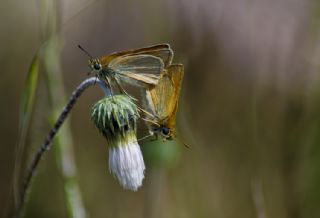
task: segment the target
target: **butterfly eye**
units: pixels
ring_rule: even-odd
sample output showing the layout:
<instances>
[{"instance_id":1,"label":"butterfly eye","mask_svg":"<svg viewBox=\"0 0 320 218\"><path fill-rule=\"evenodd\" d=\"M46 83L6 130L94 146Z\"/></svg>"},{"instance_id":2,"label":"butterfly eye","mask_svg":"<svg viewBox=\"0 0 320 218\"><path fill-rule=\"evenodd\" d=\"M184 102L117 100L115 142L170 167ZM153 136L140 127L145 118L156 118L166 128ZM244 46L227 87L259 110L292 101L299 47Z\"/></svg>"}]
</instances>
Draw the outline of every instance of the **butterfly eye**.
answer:
<instances>
[{"instance_id":1,"label":"butterfly eye","mask_svg":"<svg viewBox=\"0 0 320 218\"><path fill-rule=\"evenodd\" d=\"M94 63L93 66L94 70L100 70L100 64L98 63Z\"/></svg>"},{"instance_id":2,"label":"butterfly eye","mask_svg":"<svg viewBox=\"0 0 320 218\"><path fill-rule=\"evenodd\" d=\"M169 134L170 130L168 128L164 127L161 129L162 134L166 136Z\"/></svg>"}]
</instances>

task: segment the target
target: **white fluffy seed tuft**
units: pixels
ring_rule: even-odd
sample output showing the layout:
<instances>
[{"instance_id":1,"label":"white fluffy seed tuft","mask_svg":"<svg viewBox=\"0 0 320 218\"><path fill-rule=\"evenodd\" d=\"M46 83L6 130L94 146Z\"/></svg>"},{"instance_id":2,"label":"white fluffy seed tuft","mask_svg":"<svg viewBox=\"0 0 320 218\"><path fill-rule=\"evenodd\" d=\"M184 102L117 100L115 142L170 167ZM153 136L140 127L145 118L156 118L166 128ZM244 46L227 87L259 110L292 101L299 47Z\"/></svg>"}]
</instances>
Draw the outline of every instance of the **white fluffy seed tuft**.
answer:
<instances>
[{"instance_id":1,"label":"white fluffy seed tuft","mask_svg":"<svg viewBox=\"0 0 320 218\"><path fill-rule=\"evenodd\" d=\"M120 146L112 147L109 148L109 169L111 173L115 176L124 189L132 190L133 191L137 191L142 184L144 177L145 166L141 150L139 144L136 142L129 142L128 144Z\"/></svg>"}]
</instances>

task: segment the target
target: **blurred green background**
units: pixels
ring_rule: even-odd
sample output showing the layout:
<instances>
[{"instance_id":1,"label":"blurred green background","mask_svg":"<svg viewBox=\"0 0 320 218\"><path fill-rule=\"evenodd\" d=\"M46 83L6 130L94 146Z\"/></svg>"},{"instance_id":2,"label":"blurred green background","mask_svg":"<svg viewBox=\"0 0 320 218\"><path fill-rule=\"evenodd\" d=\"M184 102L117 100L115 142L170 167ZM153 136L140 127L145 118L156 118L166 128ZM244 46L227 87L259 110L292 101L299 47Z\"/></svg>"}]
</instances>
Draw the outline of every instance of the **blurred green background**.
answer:
<instances>
[{"instance_id":1,"label":"blurred green background","mask_svg":"<svg viewBox=\"0 0 320 218\"><path fill-rule=\"evenodd\" d=\"M0 151L0 216L6 217L13 205L11 194L15 149L18 135L19 107L29 66L34 55L49 38L55 37L58 42L55 47L58 51L65 95L69 96L75 87L88 76L87 58L76 46L80 44L97 57L108 53L166 42L170 44L175 53L174 61L185 64L185 73L178 116L178 130L182 139L192 146L188 150L178 142L142 143L147 169L143 187L137 192L124 191L108 171L107 148L104 138L95 130L89 118L90 106L103 95L98 88L90 88L80 99L69 118L73 141L79 182L84 204L88 217L110 217L181 218L208 217L226 218L277 217L281 218L320 217L320 68L320 2L316 0L193 0L141 1L117 0L21 1L0 1L0 64L1 68L0 93L1 138ZM67 217L65 200L63 196L63 180L55 156L56 148L54 145L42 161L36 175L24 217ZM48 117L51 106L47 78L41 71L33 115L26 143L25 159L41 144L50 128ZM146 132L141 121L139 135L144 136ZM139 91L132 90L138 97Z\"/></svg>"}]
</instances>

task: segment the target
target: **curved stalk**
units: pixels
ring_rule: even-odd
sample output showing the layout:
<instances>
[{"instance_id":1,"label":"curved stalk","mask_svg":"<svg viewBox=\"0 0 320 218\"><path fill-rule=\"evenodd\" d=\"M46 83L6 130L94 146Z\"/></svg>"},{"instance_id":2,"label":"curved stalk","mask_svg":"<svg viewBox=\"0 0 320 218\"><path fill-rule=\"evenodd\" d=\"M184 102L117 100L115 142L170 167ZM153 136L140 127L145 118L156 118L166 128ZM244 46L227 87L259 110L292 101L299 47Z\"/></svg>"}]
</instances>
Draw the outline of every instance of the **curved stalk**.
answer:
<instances>
[{"instance_id":1,"label":"curved stalk","mask_svg":"<svg viewBox=\"0 0 320 218\"><path fill-rule=\"evenodd\" d=\"M17 218L19 217L23 208L26 198L26 194L30 187L31 181L33 177L39 163L45 152L51 148L51 144L53 140L54 136L55 136L67 117L77 100L85 90L88 87L97 83L106 95L110 95L110 87L107 86L105 82L102 81L95 77L91 77L82 82L73 92L66 105L55 123L53 127L49 132L44 142L40 147L36 153L35 153L29 166L26 174L18 203L14 217Z\"/></svg>"}]
</instances>

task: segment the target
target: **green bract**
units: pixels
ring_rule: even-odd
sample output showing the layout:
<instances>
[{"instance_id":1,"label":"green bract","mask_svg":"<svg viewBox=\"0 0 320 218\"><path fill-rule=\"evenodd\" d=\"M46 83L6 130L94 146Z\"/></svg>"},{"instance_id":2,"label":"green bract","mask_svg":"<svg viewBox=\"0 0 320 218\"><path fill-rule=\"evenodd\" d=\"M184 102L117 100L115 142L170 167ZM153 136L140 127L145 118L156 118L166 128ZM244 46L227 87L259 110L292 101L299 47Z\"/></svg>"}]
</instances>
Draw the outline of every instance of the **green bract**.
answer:
<instances>
[{"instance_id":1,"label":"green bract","mask_svg":"<svg viewBox=\"0 0 320 218\"><path fill-rule=\"evenodd\" d=\"M119 146L127 144L127 142L132 140L132 138L135 138L136 130L136 121L139 116L137 107L130 97L123 95L112 95L104 98L100 100L92 107L91 112L91 119L99 130L106 138L109 146Z\"/></svg>"}]
</instances>

